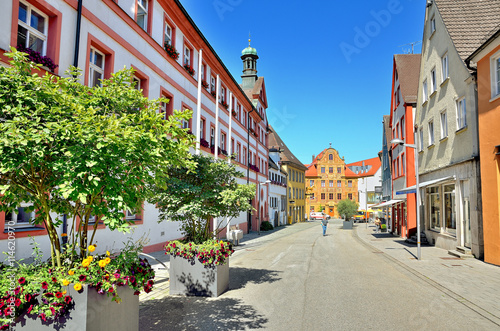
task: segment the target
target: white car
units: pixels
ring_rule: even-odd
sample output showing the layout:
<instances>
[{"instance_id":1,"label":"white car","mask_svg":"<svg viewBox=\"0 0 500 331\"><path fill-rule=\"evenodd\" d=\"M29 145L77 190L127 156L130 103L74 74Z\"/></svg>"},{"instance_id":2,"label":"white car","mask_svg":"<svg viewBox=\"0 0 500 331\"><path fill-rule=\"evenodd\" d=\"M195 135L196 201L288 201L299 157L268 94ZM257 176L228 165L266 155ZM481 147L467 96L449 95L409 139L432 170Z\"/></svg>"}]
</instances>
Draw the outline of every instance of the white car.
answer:
<instances>
[{"instance_id":1,"label":"white car","mask_svg":"<svg viewBox=\"0 0 500 331\"><path fill-rule=\"evenodd\" d=\"M323 212L311 212L310 215L310 219L315 220L330 219L330 215L326 214Z\"/></svg>"}]
</instances>

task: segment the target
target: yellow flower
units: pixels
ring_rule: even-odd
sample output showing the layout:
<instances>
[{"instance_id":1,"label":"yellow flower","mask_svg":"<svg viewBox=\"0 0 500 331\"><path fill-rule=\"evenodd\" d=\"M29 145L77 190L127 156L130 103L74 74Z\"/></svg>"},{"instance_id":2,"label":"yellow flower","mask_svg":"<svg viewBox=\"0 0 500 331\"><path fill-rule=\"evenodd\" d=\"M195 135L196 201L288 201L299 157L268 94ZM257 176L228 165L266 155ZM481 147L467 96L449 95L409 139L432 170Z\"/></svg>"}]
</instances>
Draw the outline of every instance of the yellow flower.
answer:
<instances>
[{"instance_id":1,"label":"yellow flower","mask_svg":"<svg viewBox=\"0 0 500 331\"><path fill-rule=\"evenodd\" d=\"M65 278L62 282L63 285L66 286L70 284L70 282L66 279Z\"/></svg>"},{"instance_id":2,"label":"yellow flower","mask_svg":"<svg viewBox=\"0 0 500 331\"><path fill-rule=\"evenodd\" d=\"M66 295L67 291L65 290L61 293L64 295Z\"/></svg>"},{"instance_id":3,"label":"yellow flower","mask_svg":"<svg viewBox=\"0 0 500 331\"><path fill-rule=\"evenodd\" d=\"M100 260L99 262L99 266L102 268L104 268L107 264L105 260Z\"/></svg>"},{"instance_id":4,"label":"yellow flower","mask_svg":"<svg viewBox=\"0 0 500 331\"><path fill-rule=\"evenodd\" d=\"M109 256L110 256L110 252L108 251L106 251L106 255Z\"/></svg>"},{"instance_id":5,"label":"yellow flower","mask_svg":"<svg viewBox=\"0 0 500 331\"><path fill-rule=\"evenodd\" d=\"M95 247L96 248L94 245L90 245L89 247L88 245L88 251L91 252L95 251Z\"/></svg>"},{"instance_id":6,"label":"yellow flower","mask_svg":"<svg viewBox=\"0 0 500 331\"><path fill-rule=\"evenodd\" d=\"M109 257L108 257L104 259L105 263L108 264L109 264L111 260L110 259Z\"/></svg>"},{"instance_id":7,"label":"yellow flower","mask_svg":"<svg viewBox=\"0 0 500 331\"><path fill-rule=\"evenodd\" d=\"M73 270L69 270L68 273L70 275L74 275L74 271Z\"/></svg>"},{"instance_id":8,"label":"yellow flower","mask_svg":"<svg viewBox=\"0 0 500 331\"><path fill-rule=\"evenodd\" d=\"M93 260L93 256L89 256L85 259L89 260L89 262L92 262Z\"/></svg>"},{"instance_id":9,"label":"yellow flower","mask_svg":"<svg viewBox=\"0 0 500 331\"><path fill-rule=\"evenodd\" d=\"M85 258L82 262L82 266L84 267L88 267L90 265L90 261L86 259Z\"/></svg>"},{"instance_id":10,"label":"yellow flower","mask_svg":"<svg viewBox=\"0 0 500 331\"><path fill-rule=\"evenodd\" d=\"M80 291L82 289L82 285L80 283L76 283L74 286L74 288L76 291Z\"/></svg>"}]
</instances>

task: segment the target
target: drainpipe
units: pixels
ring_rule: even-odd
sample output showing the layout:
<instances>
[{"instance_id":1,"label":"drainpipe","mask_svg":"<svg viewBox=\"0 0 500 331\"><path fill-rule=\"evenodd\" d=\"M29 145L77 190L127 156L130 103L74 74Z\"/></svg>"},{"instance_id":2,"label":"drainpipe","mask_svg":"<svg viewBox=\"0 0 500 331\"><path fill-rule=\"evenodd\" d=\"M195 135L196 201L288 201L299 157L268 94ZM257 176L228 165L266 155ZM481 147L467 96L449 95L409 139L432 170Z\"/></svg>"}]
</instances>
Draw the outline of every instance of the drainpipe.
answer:
<instances>
[{"instance_id":1,"label":"drainpipe","mask_svg":"<svg viewBox=\"0 0 500 331\"><path fill-rule=\"evenodd\" d=\"M73 65L74 67L78 67L78 58L79 54L80 38L81 23L82 11L82 4L83 0L78 0L77 15L76 34L75 45L75 49Z\"/></svg>"},{"instance_id":2,"label":"drainpipe","mask_svg":"<svg viewBox=\"0 0 500 331\"><path fill-rule=\"evenodd\" d=\"M252 109L247 115L247 119L246 123L247 127L247 185L249 185L249 159L250 152L249 147L249 126L250 114L255 110L253 107ZM248 232L246 233L250 233L251 223L251 214L249 210L247 213L247 224L250 225L247 230ZM249 203L252 204L252 199L251 200L250 198Z\"/></svg>"}]
</instances>

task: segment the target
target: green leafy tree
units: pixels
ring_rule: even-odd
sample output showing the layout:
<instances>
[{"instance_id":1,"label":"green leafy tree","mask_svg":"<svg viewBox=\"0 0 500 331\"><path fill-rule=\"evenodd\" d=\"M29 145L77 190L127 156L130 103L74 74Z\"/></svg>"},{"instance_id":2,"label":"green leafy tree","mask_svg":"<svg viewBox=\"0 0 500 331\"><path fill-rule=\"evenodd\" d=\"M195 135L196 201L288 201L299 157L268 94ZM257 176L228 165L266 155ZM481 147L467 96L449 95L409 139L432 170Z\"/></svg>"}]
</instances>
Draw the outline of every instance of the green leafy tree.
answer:
<instances>
[{"instance_id":1,"label":"green leafy tree","mask_svg":"<svg viewBox=\"0 0 500 331\"><path fill-rule=\"evenodd\" d=\"M80 84L78 70L74 69L64 77L36 74L37 66L27 60L25 54L14 50L6 55L12 59L10 68L0 66L0 211L13 212L25 201L33 204L28 210L36 210L36 217L31 223L45 226L51 243L52 264L60 266L62 247L58 230L62 220L51 216L65 214L69 216L72 223L68 250L83 257L86 253L86 247L92 244L99 222L112 230L127 232L131 221L126 219L124 211L139 212L143 202L152 195L148 188L156 179L157 173L164 173L167 167L183 166L188 168L193 165L188 148L193 145L193 136L180 126L182 120L190 119L191 112L177 112L166 121L157 113L160 103L168 99L149 100L131 85L132 69L124 69L114 74L110 79L101 81L101 86L90 87ZM100 220L89 227L92 216L98 216Z\"/></svg>"},{"instance_id":2,"label":"green leafy tree","mask_svg":"<svg viewBox=\"0 0 500 331\"><path fill-rule=\"evenodd\" d=\"M153 200L157 205L160 211L160 220L180 221L185 241L193 242L199 244L211 238L212 234L209 227L211 218L217 218L217 234L225 228L226 218L231 219L240 215L241 212L251 210L252 206L249 202L255 195L255 185L244 185L237 182L237 177L243 177L243 173L238 172L234 164L228 164L226 160L215 160L211 157L196 154L193 158L196 164L194 170L184 167L170 167L161 185L156 186Z\"/></svg>"},{"instance_id":3,"label":"green leafy tree","mask_svg":"<svg viewBox=\"0 0 500 331\"><path fill-rule=\"evenodd\" d=\"M339 215L344 216L346 220L348 220L355 214L356 214L358 208L358 204L354 201L352 200L346 199L338 202L337 208Z\"/></svg>"}]
</instances>

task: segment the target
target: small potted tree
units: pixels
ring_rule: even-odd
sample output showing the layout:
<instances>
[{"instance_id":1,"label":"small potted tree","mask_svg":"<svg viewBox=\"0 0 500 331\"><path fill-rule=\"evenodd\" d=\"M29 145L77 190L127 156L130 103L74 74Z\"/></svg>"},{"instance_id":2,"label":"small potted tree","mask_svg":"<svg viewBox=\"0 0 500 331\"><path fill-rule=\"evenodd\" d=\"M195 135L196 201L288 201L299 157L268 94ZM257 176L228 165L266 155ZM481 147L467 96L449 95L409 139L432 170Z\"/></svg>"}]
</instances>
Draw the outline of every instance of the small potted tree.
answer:
<instances>
[{"instance_id":1,"label":"small potted tree","mask_svg":"<svg viewBox=\"0 0 500 331\"><path fill-rule=\"evenodd\" d=\"M233 164L221 159L215 160L211 157L196 154L193 159L196 164L194 170L189 171L188 167L170 167L161 183L156 186L153 202L155 202L160 211L160 220L179 221L184 237L180 240L166 242L165 253L172 255L170 270L170 294L177 294L207 296L218 296L228 288L229 276L229 257L233 251L230 243L217 240L219 233L228 227L232 218L239 216L241 212L251 210L253 206L249 202L255 195L255 185L248 185L238 184L237 179L243 177Z\"/></svg>"},{"instance_id":2,"label":"small potted tree","mask_svg":"<svg viewBox=\"0 0 500 331\"><path fill-rule=\"evenodd\" d=\"M9 258L6 265L0 264L2 275L0 279L0 307L4 307L0 319L0 328L5 329L15 324L15 330L98 330L109 329L111 324L121 330L138 330L138 296L140 290L151 291L154 273L148 263L138 257L141 245L129 245L114 254L101 249L95 235L100 224L111 230L129 232L133 222L127 219L124 213L138 211L151 194L148 188L166 168L173 165L189 167L191 163L189 151L194 139L180 126L181 119L189 119L190 113L176 113L166 121L157 112L161 100L149 100L131 86L132 70L121 70L95 87L81 86L78 70L73 70L64 77L31 74L37 70L37 65L27 60L27 54L13 50L5 55L12 58L10 67L0 67L0 107L2 114L0 131L0 211L13 214L28 201L32 205L26 211L36 211L34 219L29 224L45 229L50 243L50 258L44 262L35 243L35 263L27 264ZM112 318L96 319L90 325L87 317L97 308L102 316L120 315L120 322L114 323ZM61 233L61 218L53 216L66 214L68 221L68 233ZM13 223L8 233L15 237L16 227ZM13 302L15 308L6 310L5 305ZM96 215L95 223L90 226L91 215ZM103 307L113 303L111 313ZM110 300L123 301L120 306ZM68 239L66 246L62 238Z\"/></svg>"},{"instance_id":3,"label":"small potted tree","mask_svg":"<svg viewBox=\"0 0 500 331\"><path fill-rule=\"evenodd\" d=\"M358 204L355 202L351 200L347 199L340 201L337 206L338 213L343 216L343 229L352 229L353 225L353 221L352 217L356 212L358 208Z\"/></svg>"}]
</instances>

